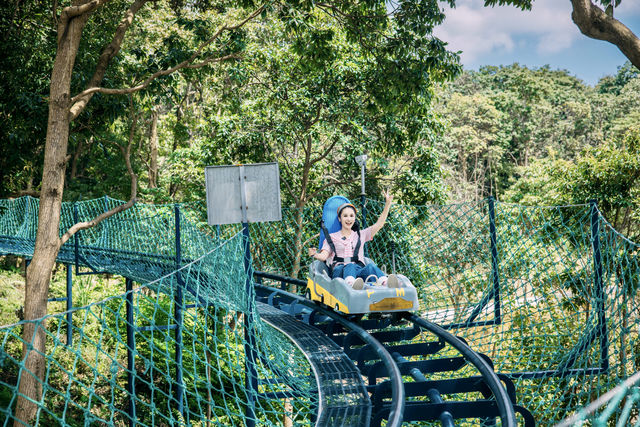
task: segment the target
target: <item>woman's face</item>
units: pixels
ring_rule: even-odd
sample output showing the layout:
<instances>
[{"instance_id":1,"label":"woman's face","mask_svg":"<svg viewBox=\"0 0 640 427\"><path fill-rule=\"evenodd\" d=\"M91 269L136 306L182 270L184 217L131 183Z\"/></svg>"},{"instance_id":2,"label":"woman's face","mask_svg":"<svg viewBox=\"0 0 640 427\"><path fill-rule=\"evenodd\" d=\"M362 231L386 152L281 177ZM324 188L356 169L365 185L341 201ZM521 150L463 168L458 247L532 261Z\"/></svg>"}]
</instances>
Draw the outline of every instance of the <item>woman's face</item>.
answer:
<instances>
[{"instance_id":1,"label":"woman's face","mask_svg":"<svg viewBox=\"0 0 640 427\"><path fill-rule=\"evenodd\" d=\"M350 229L352 228L355 222L356 218L355 211L352 207L347 207L342 210L340 214L339 219L343 227Z\"/></svg>"}]
</instances>

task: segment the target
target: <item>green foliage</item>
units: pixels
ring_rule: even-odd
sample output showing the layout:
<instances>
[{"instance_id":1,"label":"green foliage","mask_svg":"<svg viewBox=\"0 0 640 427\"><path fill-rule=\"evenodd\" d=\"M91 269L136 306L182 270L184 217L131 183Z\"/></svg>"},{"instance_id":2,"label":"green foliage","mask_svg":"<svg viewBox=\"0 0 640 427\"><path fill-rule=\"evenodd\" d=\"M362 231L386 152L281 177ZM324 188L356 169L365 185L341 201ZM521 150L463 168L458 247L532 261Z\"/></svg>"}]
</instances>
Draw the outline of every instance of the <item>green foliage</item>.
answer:
<instances>
[{"instance_id":1,"label":"green foliage","mask_svg":"<svg viewBox=\"0 0 640 427\"><path fill-rule=\"evenodd\" d=\"M450 197L466 200L476 200L491 195L501 197L519 179L524 168L551 156L571 164L586 150L601 146L607 141L621 141L629 131L635 127L640 113L640 100L637 96L640 81L631 65L622 66L615 77L603 79L596 88L588 87L565 71L553 71L546 67L531 69L514 64L508 67L484 67L477 71L464 72L447 90L442 90L438 109L449 124L448 129L437 142L446 176ZM552 201L553 189L541 188ZM529 170L528 174L542 174L533 166ZM534 198L543 193L534 192L529 195Z\"/></svg>"},{"instance_id":2,"label":"green foliage","mask_svg":"<svg viewBox=\"0 0 640 427\"><path fill-rule=\"evenodd\" d=\"M19 314L23 303L24 287L24 278L19 269L15 264L11 265L6 265L3 261L3 267L0 271L0 297L4 303L0 307L0 321L2 325L12 324L20 321Z\"/></svg>"},{"instance_id":3,"label":"green foliage","mask_svg":"<svg viewBox=\"0 0 640 427\"><path fill-rule=\"evenodd\" d=\"M290 17L283 22L273 18L253 29L252 43L248 45L247 61L229 70L248 77L210 118L213 138L204 141L202 152L205 164L218 164L268 160L280 162L285 185L285 204L302 205L308 202L308 194L331 195L333 186L348 192L351 183L357 182L358 167L352 158L365 151L377 162L368 170L371 176L391 176L391 167L406 162L402 177L414 176L410 181L395 179L398 184L407 188L406 195L415 194L423 200L437 198L437 160L428 139L439 127L427 107L433 83L451 75L446 69L453 58L431 46L427 52L414 51L409 55L418 58L429 53L432 57L431 70L414 62L397 63L390 69L383 63L405 53L401 44L382 46L375 49L353 42L338 21L316 13L305 18L313 19L313 27L301 21L294 29L290 28ZM388 38L392 40L403 37L400 29L388 31ZM415 153L413 159L404 153Z\"/></svg>"},{"instance_id":4,"label":"green foliage","mask_svg":"<svg viewBox=\"0 0 640 427\"><path fill-rule=\"evenodd\" d=\"M0 4L0 27L2 31L0 35L0 142L0 198L36 186L41 165L46 128L48 105L48 86L55 48L55 26L51 16L51 3L44 1L32 1L26 2L10 0Z\"/></svg>"},{"instance_id":5,"label":"green foliage","mask_svg":"<svg viewBox=\"0 0 640 427\"><path fill-rule=\"evenodd\" d=\"M639 236L640 230L637 220L640 216L640 141L638 128L630 131L621 141L612 141L593 148L589 147L573 162L557 158L553 153L549 158L538 160L522 170L522 176L505 196L509 200L526 204L537 204L548 205L584 203L592 199L596 200L605 217L617 228L632 238Z\"/></svg>"}]
</instances>

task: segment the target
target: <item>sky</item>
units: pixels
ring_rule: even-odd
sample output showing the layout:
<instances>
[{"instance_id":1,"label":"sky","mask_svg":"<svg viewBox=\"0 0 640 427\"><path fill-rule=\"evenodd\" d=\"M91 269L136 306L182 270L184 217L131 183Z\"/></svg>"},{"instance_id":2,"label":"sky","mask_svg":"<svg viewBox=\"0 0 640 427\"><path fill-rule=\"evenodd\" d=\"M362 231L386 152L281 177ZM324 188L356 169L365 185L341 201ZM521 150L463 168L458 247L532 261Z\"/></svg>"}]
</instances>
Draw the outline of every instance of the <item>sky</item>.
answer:
<instances>
[{"instance_id":1,"label":"sky","mask_svg":"<svg viewBox=\"0 0 640 427\"><path fill-rule=\"evenodd\" d=\"M448 43L449 50L461 52L461 61L465 69L477 70L480 65L509 65L517 62L530 68L548 65L553 69L565 70L592 86L602 77L615 74L617 70L627 59L614 44L585 37L571 19L571 5L569 0L534 0L531 11L523 11L511 6L483 7L483 0L456 0L456 9L444 8L446 16L445 22L434 31L435 36ZM614 11L614 16L640 37L640 0L624 0Z\"/></svg>"}]
</instances>

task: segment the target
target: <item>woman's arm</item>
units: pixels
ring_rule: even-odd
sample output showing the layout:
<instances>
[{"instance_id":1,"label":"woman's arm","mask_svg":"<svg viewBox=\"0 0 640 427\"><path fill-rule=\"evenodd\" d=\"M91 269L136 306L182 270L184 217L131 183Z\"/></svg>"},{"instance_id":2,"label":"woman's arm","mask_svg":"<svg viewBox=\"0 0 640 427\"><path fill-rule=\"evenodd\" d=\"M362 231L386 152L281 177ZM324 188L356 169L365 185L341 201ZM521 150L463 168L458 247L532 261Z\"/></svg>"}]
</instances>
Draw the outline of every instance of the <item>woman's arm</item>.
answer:
<instances>
[{"instance_id":1,"label":"woman's arm","mask_svg":"<svg viewBox=\"0 0 640 427\"><path fill-rule=\"evenodd\" d=\"M308 251L310 257L312 257L320 261L326 261L330 254L329 251L325 250L324 249L319 252L316 251L318 250L314 247L310 247Z\"/></svg>"},{"instance_id":2,"label":"woman's arm","mask_svg":"<svg viewBox=\"0 0 640 427\"><path fill-rule=\"evenodd\" d=\"M383 192L385 199L385 205L382 212L379 217L375 224L371 225L371 233L372 237L383 227L387 219L390 208L393 198L390 192L387 190Z\"/></svg>"}]
</instances>

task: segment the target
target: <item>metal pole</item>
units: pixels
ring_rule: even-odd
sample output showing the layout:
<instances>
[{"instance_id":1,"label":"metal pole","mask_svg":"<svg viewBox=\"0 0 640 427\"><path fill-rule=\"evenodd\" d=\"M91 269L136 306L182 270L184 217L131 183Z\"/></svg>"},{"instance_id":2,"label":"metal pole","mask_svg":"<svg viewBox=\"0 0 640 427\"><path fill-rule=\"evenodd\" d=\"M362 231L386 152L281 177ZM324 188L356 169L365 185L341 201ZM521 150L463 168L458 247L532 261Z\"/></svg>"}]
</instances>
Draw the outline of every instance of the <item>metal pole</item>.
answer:
<instances>
[{"instance_id":1,"label":"metal pole","mask_svg":"<svg viewBox=\"0 0 640 427\"><path fill-rule=\"evenodd\" d=\"M73 306L72 291L73 286L72 275L72 265L67 263L66 267L67 271L66 292L66 304L67 336L67 346L72 346L72 314L71 310Z\"/></svg>"},{"instance_id":2,"label":"metal pole","mask_svg":"<svg viewBox=\"0 0 640 427\"><path fill-rule=\"evenodd\" d=\"M256 419L255 412L255 404L254 393L258 390L256 363L257 359L255 342L256 342L253 329L254 299L254 291L252 281L249 226L248 222L247 203L245 184L246 177L245 175L244 166L240 165L239 172L243 236L244 262L244 267L246 276L245 283L245 289L247 300L247 305L244 318L245 358L245 382L247 402L245 413L245 425L248 427L254 427Z\"/></svg>"},{"instance_id":3,"label":"metal pole","mask_svg":"<svg viewBox=\"0 0 640 427\"><path fill-rule=\"evenodd\" d=\"M597 329L600 335L601 355L601 367L605 370L609 368L608 351L608 341L605 311L605 296L603 282L603 270L601 254L601 248L599 228L599 213L596 200L590 200L591 214L591 238L593 250L594 268L594 282L596 298L596 302L598 321L598 325Z\"/></svg>"},{"instance_id":4,"label":"metal pole","mask_svg":"<svg viewBox=\"0 0 640 427\"><path fill-rule=\"evenodd\" d=\"M174 208L175 222L176 268L176 274L177 284L174 296L174 318L176 326L175 333L175 338L176 342L175 347L176 379L177 386L175 396L179 413L184 417L184 402L183 400L184 390L182 364L183 363L182 344L183 338L182 334L183 320L183 293L184 283L179 269L181 268L181 244L180 221L180 211L179 206L177 203Z\"/></svg>"},{"instance_id":5,"label":"metal pole","mask_svg":"<svg viewBox=\"0 0 640 427\"><path fill-rule=\"evenodd\" d=\"M497 237L496 226L494 198L491 195L488 199L490 230L491 263L492 267L492 277L494 292L493 290L494 304L494 312L496 324L501 324L500 285L498 265Z\"/></svg>"},{"instance_id":6,"label":"metal pole","mask_svg":"<svg viewBox=\"0 0 640 427\"><path fill-rule=\"evenodd\" d=\"M255 415L255 404L254 393L258 390L256 363L257 357L255 343L255 337L253 329L253 316L254 310L253 303L254 295L252 281L250 250L250 239L248 223L242 222L243 229L244 265L246 275L245 290L247 297L247 307L245 315L245 364L245 382L247 389L247 403L245 415L245 423L247 427L254 427L256 418Z\"/></svg>"},{"instance_id":7,"label":"metal pole","mask_svg":"<svg viewBox=\"0 0 640 427\"><path fill-rule=\"evenodd\" d=\"M366 228L367 224L366 219L366 198L365 183L366 167L366 163L363 161L361 165L361 198L362 218L363 228ZM366 252L366 245L365 250Z\"/></svg>"},{"instance_id":8,"label":"metal pole","mask_svg":"<svg viewBox=\"0 0 640 427\"><path fill-rule=\"evenodd\" d=\"M366 162L368 158L367 154L363 154L355 157L355 161L361 166L361 198L362 222L362 227L363 229L367 227L367 223L366 216L367 218L366 203L366 191L365 186L366 166ZM368 256L368 249L366 244L364 247L364 257Z\"/></svg>"},{"instance_id":9,"label":"metal pole","mask_svg":"<svg viewBox=\"0 0 640 427\"><path fill-rule=\"evenodd\" d=\"M79 271L79 238L78 233L80 232L76 232L74 235L74 259L75 261L76 275ZM79 221L77 202L74 202L73 206L74 218L74 222L77 224Z\"/></svg>"},{"instance_id":10,"label":"metal pole","mask_svg":"<svg viewBox=\"0 0 640 427\"><path fill-rule=\"evenodd\" d=\"M133 306L133 295L132 291L133 287L133 282L130 278L126 278L126 324L127 346L127 391L129 395L129 402L127 411L129 418L128 425L133 427L136 423L135 392L135 377L134 373L135 367L135 342L134 329Z\"/></svg>"}]
</instances>

